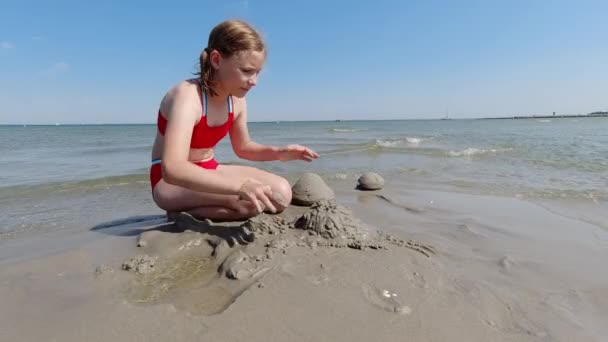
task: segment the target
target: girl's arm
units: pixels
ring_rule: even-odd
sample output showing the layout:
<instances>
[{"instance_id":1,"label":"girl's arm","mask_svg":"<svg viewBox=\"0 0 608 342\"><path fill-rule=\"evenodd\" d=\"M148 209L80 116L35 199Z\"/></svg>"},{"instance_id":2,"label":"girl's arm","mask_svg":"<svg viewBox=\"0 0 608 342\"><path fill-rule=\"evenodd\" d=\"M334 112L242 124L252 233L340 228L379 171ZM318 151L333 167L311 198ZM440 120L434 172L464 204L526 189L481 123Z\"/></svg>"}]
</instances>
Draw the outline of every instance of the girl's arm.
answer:
<instances>
[{"instance_id":1,"label":"girl's arm","mask_svg":"<svg viewBox=\"0 0 608 342\"><path fill-rule=\"evenodd\" d=\"M247 124L247 114L245 100L240 101L242 108L241 112L235 120L230 130L230 137L233 150L238 157L244 159L254 161L269 161L278 160L280 156L279 147L264 145L252 141L249 135Z\"/></svg>"},{"instance_id":2,"label":"girl's arm","mask_svg":"<svg viewBox=\"0 0 608 342\"><path fill-rule=\"evenodd\" d=\"M247 117L246 102L243 98L240 102L242 110L233 124L230 131L230 136L233 149L236 155L240 158L253 161L268 161L281 160L283 161L301 159L302 160L310 161L319 157L319 155L304 146L296 145L290 145L283 147L279 147L259 144L251 140L247 126Z\"/></svg>"}]
</instances>

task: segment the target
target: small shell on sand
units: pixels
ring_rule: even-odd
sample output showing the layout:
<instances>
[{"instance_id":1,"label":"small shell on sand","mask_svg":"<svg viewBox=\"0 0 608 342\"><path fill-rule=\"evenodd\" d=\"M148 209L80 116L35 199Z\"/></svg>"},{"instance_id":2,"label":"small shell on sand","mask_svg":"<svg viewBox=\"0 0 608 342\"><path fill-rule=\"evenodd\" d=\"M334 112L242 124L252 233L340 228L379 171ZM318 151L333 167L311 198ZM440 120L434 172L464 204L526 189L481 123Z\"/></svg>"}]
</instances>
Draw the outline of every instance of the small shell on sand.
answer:
<instances>
[{"instance_id":1,"label":"small shell on sand","mask_svg":"<svg viewBox=\"0 0 608 342\"><path fill-rule=\"evenodd\" d=\"M364 297L372 304L381 309L390 312L405 315L411 314L412 310L409 306L403 304L395 298L397 296L392 296L388 290L381 290L371 285L363 284L362 287Z\"/></svg>"},{"instance_id":2,"label":"small shell on sand","mask_svg":"<svg viewBox=\"0 0 608 342\"><path fill-rule=\"evenodd\" d=\"M384 180L379 174L372 172L364 172L358 180L357 189L362 190L381 190L384 186Z\"/></svg>"}]
</instances>

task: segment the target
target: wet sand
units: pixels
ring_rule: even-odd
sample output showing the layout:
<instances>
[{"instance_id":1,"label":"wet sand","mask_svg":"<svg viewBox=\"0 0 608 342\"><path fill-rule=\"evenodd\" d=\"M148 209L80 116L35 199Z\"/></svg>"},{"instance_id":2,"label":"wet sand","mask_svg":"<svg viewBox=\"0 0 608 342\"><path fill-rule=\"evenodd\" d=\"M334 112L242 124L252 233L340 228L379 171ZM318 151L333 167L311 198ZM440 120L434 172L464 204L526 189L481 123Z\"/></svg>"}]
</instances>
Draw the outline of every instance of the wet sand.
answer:
<instances>
[{"instance_id":1,"label":"wet sand","mask_svg":"<svg viewBox=\"0 0 608 342\"><path fill-rule=\"evenodd\" d=\"M103 221L104 213L96 213L96 224L67 232L3 241L0 265L0 341L102 341L165 340L188 341L212 340L229 341L365 341L374 340L455 341L603 341L608 335L608 274L604 271L608 253L608 232L598 223L601 219L594 210L560 210L559 203L541 205L518 199L407 189L394 179L386 179L386 189L360 193L349 181L329 183L337 199L311 207L292 206L279 216L263 215L248 222L217 223L202 221L182 214L175 223L164 223L153 209L143 208L142 213L154 214L140 220L126 215L122 221Z\"/></svg>"}]
</instances>

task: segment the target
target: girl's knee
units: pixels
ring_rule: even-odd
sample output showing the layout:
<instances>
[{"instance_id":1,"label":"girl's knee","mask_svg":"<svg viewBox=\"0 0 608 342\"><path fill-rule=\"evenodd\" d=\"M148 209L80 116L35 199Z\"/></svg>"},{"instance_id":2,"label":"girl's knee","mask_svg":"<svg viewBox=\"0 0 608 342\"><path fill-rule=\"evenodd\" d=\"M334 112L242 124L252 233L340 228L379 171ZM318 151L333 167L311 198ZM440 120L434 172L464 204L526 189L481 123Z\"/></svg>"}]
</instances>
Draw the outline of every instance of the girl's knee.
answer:
<instances>
[{"instance_id":1,"label":"girl's knee","mask_svg":"<svg viewBox=\"0 0 608 342\"><path fill-rule=\"evenodd\" d=\"M288 181L284 177L279 177L279 179L273 187L273 197L272 199L278 211L280 212L284 210L288 207L291 202L292 196L292 192L291 187Z\"/></svg>"},{"instance_id":2,"label":"girl's knee","mask_svg":"<svg viewBox=\"0 0 608 342\"><path fill-rule=\"evenodd\" d=\"M168 212L175 211L173 207L170 204L171 202L165 199L165 197L162 192L158 191L153 191L152 196L152 198L155 203L159 208Z\"/></svg>"}]
</instances>

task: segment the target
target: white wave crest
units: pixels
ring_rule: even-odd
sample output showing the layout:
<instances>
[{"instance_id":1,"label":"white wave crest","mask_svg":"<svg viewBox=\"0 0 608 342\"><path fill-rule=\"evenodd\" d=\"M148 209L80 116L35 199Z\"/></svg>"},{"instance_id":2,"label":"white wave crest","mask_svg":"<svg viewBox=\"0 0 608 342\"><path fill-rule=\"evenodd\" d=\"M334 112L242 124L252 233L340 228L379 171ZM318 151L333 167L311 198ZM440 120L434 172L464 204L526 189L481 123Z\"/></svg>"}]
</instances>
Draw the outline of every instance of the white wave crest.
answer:
<instances>
[{"instance_id":1,"label":"white wave crest","mask_svg":"<svg viewBox=\"0 0 608 342\"><path fill-rule=\"evenodd\" d=\"M406 137L406 139L407 143L412 145L416 145L420 144L423 140L424 139L413 137Z\"/></svg>"},{"instance_id":2,"label":"white wave crest","mask_svg":"<svg viewBox=\"0 0 608 342\"><path fill-rule=\"evenodd\" d=\"M333 132L355 132L362 131L365 129L355 129L337 128L332 128L328 131Z\"/></svg>"},{"instance_id":3,"label":"white wave crest","mask_svg":"<svg viewBox=\"0 0 608 342\"><path fill-rule=\"evenodd\" d=\"M460 151L450 151L449 150L448 155L452 157L467 157L486 154L493 153L498 153L502 152L511 151L512 149L513 148L499 149L487 149L471 148L467 148L467 149Z\"/></svg>"},{"instance_id":4,"label":"white wave crest","mask_svg":"<svg viewBox=\"0 0 608 342\"><path fill-rule=\"evenodd\" d=\"M394 148L402 146L418 146L425 139L414 137L407 137L404 139L398 139L390 140L376 139L375 144L376 146L381 147Z\"/></svg>"}]
</instances>

